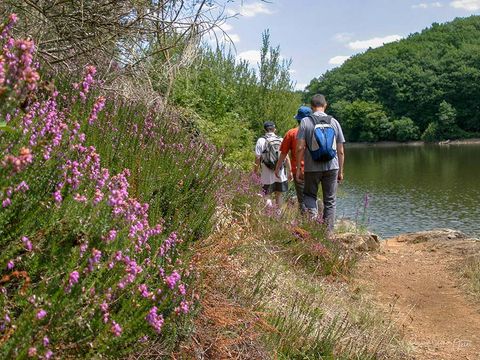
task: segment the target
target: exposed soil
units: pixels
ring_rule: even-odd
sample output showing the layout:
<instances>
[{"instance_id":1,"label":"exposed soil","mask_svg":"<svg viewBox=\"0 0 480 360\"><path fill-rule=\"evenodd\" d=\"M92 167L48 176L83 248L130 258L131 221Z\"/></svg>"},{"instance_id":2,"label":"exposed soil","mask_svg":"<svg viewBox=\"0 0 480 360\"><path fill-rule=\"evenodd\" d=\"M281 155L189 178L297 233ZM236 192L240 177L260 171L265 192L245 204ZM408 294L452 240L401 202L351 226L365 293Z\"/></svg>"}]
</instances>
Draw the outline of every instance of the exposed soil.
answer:
<instances>
[{"instance_id":1,"label":"exposed soil","mask_svg":"<svg viewBox=\"0 0 480 360\"><path fill-rule=\"evenodd\" d=\"M412 356L416 359L480 359L480 304L475 303L462 286L462 281L460 267L463 259L470 254L479 251L479 242L463 241L410 243L395 238L383 242L379 252L367 255L361 262L357 279L359 284L368 288L374 296L375 300L389 313L398 326L402 328L406 339L412 346Z\"/></svg>"}]
</instances>

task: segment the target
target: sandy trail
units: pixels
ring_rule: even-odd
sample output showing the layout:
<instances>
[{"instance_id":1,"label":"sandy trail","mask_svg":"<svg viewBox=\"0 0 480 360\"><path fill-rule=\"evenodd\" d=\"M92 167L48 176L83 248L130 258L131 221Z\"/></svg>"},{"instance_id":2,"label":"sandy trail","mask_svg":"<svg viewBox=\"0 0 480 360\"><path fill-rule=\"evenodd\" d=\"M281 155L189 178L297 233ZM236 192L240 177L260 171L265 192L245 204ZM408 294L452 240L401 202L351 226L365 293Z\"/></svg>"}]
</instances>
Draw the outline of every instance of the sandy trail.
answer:
<instances>
[{"instance_id":1,"label":"sandy trail","mask_svg":"<svg viewBox=\"0 0 480 360\"><path fill-rule=\"evenodd\" d=\"M461 286L462 279L458 270L461 259L468 254L478 250L480 244L469 241L447 242L427 242L416 244L391 239L384 242L379 253L369 255L361 262L358 275L358 284L365 285L378 301L399 325L403 327L406 339L412 346L412 354L415 359L480 359L480 306L472 301Z\"/></svg>"}]
</instances>

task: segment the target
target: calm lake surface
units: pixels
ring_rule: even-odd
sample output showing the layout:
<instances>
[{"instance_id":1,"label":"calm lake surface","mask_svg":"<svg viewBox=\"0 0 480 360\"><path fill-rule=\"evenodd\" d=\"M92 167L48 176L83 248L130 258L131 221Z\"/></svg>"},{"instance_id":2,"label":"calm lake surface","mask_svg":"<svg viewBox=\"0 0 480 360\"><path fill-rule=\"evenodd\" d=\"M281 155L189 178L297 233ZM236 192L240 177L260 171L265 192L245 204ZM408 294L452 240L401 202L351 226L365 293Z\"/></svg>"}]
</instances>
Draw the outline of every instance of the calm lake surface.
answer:
<instances>
[{"instance_id":1,"label":"calm lake surface","mask_svg":"<svg viewBox=\"0 0 480 360\"><path fill-rule=\"evenodd\" d=\"M345 182L339 187L337 213L338 217L345 217L367 225L369 229L385 238L403 233L442 227L457 229L476 237L480 237L480 145L465 145L373 146L346 144Z\"/></svg>"}]
</instances>

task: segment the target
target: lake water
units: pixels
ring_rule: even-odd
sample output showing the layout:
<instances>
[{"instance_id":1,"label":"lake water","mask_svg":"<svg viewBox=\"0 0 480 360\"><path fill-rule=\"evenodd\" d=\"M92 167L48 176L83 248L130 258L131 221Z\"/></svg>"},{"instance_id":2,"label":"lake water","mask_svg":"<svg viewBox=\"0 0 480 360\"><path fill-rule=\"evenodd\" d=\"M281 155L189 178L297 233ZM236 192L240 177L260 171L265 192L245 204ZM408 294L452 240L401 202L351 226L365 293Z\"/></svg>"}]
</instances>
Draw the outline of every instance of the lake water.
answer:
<instances>
[{"instance_id":1,"label":"lake water","mask_svg":"<svg viewBox=\"0 0 480 360\"><path fill-rule=\"evenodd\" d=\"M371 146L346 144L345 182L339 187L337 213L339 218L345 217L367 225L369 229L385 238L403 233L442 227L457 229L476 237L480 237L480 145L467 145Z\"/></svg>"}]
</instances>

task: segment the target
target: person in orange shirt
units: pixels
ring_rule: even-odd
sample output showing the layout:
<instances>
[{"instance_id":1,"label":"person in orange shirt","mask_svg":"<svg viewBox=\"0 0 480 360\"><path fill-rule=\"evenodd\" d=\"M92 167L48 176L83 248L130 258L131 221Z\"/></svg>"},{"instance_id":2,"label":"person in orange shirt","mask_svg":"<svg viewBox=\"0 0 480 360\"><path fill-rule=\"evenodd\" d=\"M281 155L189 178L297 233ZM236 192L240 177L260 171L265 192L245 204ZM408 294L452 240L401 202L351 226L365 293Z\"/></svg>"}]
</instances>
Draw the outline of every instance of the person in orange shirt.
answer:
<instances>
[{"instance_id":1,"label":"person in orange shirt","mask_svg":"<svg viewBox=\"0 0 480 360\"><path fill-rule=\"evenodd\" d=\"M296 175L297 166L301 166L303 175L303 170L304 162L301 158L299 162L296 158L297 136L299 128L297 125L297 127L290 129L285 136L280 147L280 151L281 153L275 171L275 175L278 177L284 161L290 152L291 168L291 173L288 174L289 181L293 179L294 181L300 212L305 213L305 207L303 203L303 194L304 184L302 179L298 180L295 175ZM311 108L307 106L301 106L298 110L297 115L293 117L300 123L302 119L312 114Z\"/></svg>"}]
</instances>

